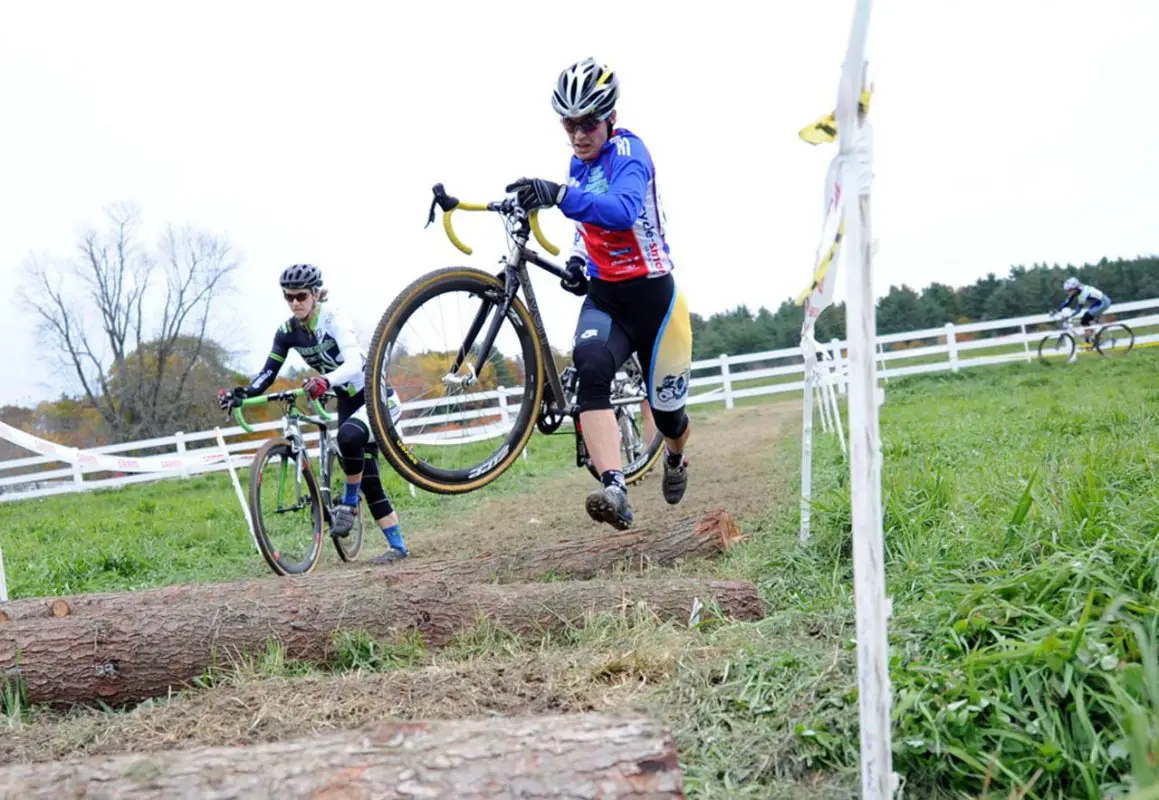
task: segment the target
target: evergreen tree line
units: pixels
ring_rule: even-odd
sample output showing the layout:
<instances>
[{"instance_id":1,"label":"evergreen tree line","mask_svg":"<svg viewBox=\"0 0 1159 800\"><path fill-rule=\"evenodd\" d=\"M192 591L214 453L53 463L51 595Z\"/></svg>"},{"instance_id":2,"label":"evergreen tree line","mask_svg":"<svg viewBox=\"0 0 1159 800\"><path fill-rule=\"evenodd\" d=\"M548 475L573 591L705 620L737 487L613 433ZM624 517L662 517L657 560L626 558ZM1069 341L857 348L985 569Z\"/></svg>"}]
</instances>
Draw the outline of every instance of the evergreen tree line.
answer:
<instances>
[{"instance_id":1,"label":"evergreen tree line","mask_svg":"<svg viewBox=\"0 0 1159 800\"><path fill-rule=\"evenodd\" d=\"M1104 260L1078 267L1038 264L1031 267L1014 266L1003 279L991 273L969 285L956 288L935 281L918 292L906 285L894 286L876 303L877 332L887 334L969 322L1017 317L1046 312L1058 306L1064 298L1062 283L1071 274L1107 293L1115 303L1159 297L1159 257L1153 256L1124 260ZM737 355L793 347L799 345L803 310L788 297L773 313L763 306L754 314L746 304L707 317L691 314L695 359L712 359L722 354ZM845 338L845 308L843 302L825 309L818 318L814 337L820 342Z\"/></svg>"}]
</instances>

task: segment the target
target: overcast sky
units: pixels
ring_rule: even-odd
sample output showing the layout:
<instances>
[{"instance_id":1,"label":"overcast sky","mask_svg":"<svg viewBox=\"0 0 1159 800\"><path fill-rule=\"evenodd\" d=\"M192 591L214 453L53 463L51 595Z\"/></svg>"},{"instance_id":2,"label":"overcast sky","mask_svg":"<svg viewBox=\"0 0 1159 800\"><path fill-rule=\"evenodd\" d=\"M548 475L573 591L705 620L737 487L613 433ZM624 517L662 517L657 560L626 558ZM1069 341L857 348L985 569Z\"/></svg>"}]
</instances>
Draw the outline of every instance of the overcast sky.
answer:
<instances>
[{"instance_id":1,"label":"overcast sky","mask_svg":"<svg viewBox=\"0 0 1159 800\"><path fill-rule=\"evenodd\" d=\"M409 281L434 267L466 263L490 269L505 248L501 225L488 216L457 214L457 229L476 254L460 255L436 226L423 230L432 183L468 200L499 199L505 184L523 174L562 180L570 157L566 139L549 103L558 70L589 54L614 66L622 81L619 122L643 138L655 161L679 282L695 311L705 315L741 304L773 307L805 286L818 240L824 174L835 147L810 147L797 138L799 128L833 107L853 6L851 0L775 4L636 2L597 4L526 2L353 3L349 2L43 2L0 5L0 275L14 288L30 252L71 257L78 225L100 223L105 205L127 199L141 204L150 239L166 222L190 222L228 235L244 257L235 295L222 303L217 336L250 356L237 366L256 372L277 325L288 315L275 280L283 265L307 260L322 267L336 307L353 316L365 342L384 308ZM1157 110L1159 2L947 2L878 0L868 37L875 134L874 237L880 240L875 281L879 295L892 284L965 283L1016 264L1072 262L1159 252ZM27 403L74 388L52 369L54 355L38 343L31 316L18 306L0 318L0 334L12 353L0 403ZM538 272L535 283L553 344L566 349L580 302ZM542 214L549 239L566 244L572 225L554 210Z\"/></svg>"}]
</instances>

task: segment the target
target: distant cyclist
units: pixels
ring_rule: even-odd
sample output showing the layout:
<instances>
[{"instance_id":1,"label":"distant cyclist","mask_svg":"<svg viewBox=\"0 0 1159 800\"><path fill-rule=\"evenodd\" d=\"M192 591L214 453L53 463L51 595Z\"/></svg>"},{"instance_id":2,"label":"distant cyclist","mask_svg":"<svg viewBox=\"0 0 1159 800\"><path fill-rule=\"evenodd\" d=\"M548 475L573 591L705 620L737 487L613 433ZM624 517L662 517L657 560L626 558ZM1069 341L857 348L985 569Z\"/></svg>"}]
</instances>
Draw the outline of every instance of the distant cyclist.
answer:
<instances>
[{"instance_id":1,"label":"distant cyclist","mask_svg":"<svg viewBox=\"0 0 1159 800\"><path fill-rule=\"evenodd\" d=\"M247 386L219 390L219 403L223 409L232 408L240 399L263 394L275 379L290 349L297 350L309 366L322 374L304 380L306 395L315 400L332 388L337 396L338 431L336 438L346 479L344 495L333 511L332 534L346 537L352 529L361 489L371 513L385 535L388 545L384 553L372 559L371 563L384 564L406 558L409 554L402 537L398 517L383 487L377 465L377 447L373 442L364 401L364 355L348 323L331 309L322 307L328 298L328 290L323 288L321 271L313 264L294 264L282 271L280 281L285 301L289 304L293 315L275 334L272 349L263 368ZM387 393L392 417L397 422L402 410L391 388Z\"/></svg>"},{"instance_id":2,"label":"distant cyclist","mask_svg":"<svg viewBox=\"0 0 1159 800\"><path fill-rule=\"evenodd\" d=\"M619 451L617 426L611 403L611 383L619 366L635 351L643 368L653 419L666 441L662 493L668 504L680 503L687 486L685 447L690 432L685 407L689 389L692 337L687 301L674 282L655 168L643 141L629 130L615 127L619 80L612 70L589 57L561 71L552 100L574 152L566 186L543 179L522 178L508 186L526 211L554 206L576 223L575 245L561 283L566 290L585 297L575 331L573 356L579 379L577 398L584 441L601 478L601 487L587 496L586 509L591 518L625 530L633 520Z\"/></svg>"},{"instance_id":3,"label":"distant cyclist","mask_svg":"<svg viewBox=\"0 0 1159 800\"><path fill-rule=\"evenodd\" d=\"M1076 307L1072 317L1080 313L1079 324L1087 328L1084 334L1084 340L1089 342L1090 338L1089 326L1103 313L1111 306L1111 298L1094 286L1082 284L1076 277L1069 277L1064 282L1063 287L1067 295L1055 313L1060 313L1073 303Z\"/></svg>"}]
</instances>

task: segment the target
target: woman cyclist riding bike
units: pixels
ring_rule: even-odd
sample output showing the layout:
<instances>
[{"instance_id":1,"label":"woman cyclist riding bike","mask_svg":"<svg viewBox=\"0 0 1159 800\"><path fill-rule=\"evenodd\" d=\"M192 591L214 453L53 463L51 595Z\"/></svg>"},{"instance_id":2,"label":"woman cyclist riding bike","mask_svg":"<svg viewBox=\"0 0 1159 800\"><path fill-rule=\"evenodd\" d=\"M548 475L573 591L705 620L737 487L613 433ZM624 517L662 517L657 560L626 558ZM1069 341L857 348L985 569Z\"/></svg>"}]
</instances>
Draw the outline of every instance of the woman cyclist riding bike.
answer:
<instances>
[{"instance_id":1,"label":"woman cyclist riding bike","mask_svg":"<svg viewBox=\"0 0 1159 800\"><path fill-rule=\"evenodd\" d=\"M627 129L615 127L619 82L614 71L590 58L567 67L559 76L552 101L574 152L566 186L543 179L522 178L506 187L517 194L519 204L528 211L555 206L576 224L575 244L561 286L578 295L586 294L575 331L573 357L579 379L578 402L584 442L601 476L601 487L587 496L586 508L591 518L623 529L631 526L633 517L622 470L610 393L616 369L635 351L643 367L653 419L666 441L662 490L667 503L678 504L686 491L686 462L683 452L690 432L685 407L688 394L691 359L691 327L686 299L675 285L652 159L640 138Z\"/></svg>"},{"instance_id":2,"label":"woman cyclist riding bike","mask_svg":"<svg viewBox=\"0 0 1159 800\"><path fill-rule=\"evenodd\" d=\"M317 400L330 388L337 396L338 429L336 438L346 479L344 494L334 511L331 532L337 536L347 536L352 529L361 489L371 513L385 535L388 545L384 553L372 559L371 563L383 565L409 556L401 534L398 516L382 484L377 463L377 447L373 442L364 402L364 356L351 327L330 308L322 308L328 297L328 290L322 288L322 272L312 264L294 264L282 271L279 282L293 315L275 334L271 351L263 368L247 386L219 390L219 405L228 411L240 399L263 394L274 381L290 349L296 349L309 366L322 374L304 380L306 396ZM394 400L392 416L402 413L392 392L388 392Z\"/></svg>"},{"instance_id":3,"label":"woman cyclist riding bike","mask_svg":"<svg viewBox=\"0 0 1159 800\"><path fill-rule=\"evenodd\" d=\"M1076 309L1071 316L1079 316L1079 324L1085 328L1084 335L1084 341L1090 342L1090 325L1111 306L1111 298L1094 286L1083 284L1074 276L1065 279L1063 288L1067 295L1060 306L1056 309L1055 314L1060 313L1073 303Z\"/></svg>"}]
</instances>

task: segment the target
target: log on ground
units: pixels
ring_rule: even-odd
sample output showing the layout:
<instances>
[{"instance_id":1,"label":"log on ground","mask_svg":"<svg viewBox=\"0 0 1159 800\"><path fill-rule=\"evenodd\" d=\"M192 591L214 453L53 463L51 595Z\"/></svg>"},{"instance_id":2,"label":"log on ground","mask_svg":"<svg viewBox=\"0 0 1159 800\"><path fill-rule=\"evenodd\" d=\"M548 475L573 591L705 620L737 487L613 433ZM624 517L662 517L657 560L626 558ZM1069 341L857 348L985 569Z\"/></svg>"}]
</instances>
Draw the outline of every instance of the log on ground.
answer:
<instances>
[{"instance_id":1,"label":"log on ground","mask_svg":"<svg viewBox=\"0 0 1159 800\"><path fill-rule=\"evenodd\" d=\"M207 748L0 767L0 797L39 798L222 798L226 797L395 798L433 797L464 798L588 797L660 800L684 797L681 774L672 738L665 727L645 717L580 714L537 717L501 717L461 721L388 723L311 738L236 748Z\"/></svg>"},{"instance_id":2,"label":"log on ground","mask_svg":"<svg viewBox=\"0 0 1159 800\"><path fill-rule=\"evenodd\" d=\"M574 580L587 580L614 569L672 565L684 559L711 559L743 540L733 517L722 508L707 513L681 518L661 528L644 527L621 532L605 532L595 536L579 537L512 552L485 553L470 559L425 561L418 557L387 569L378 569L367 579L392 584L433 577L470 582L512 583L537 581L550 577ZM179 603L199 603L214 599L219 593L253 581L247 580L213 584L187 584L128 592L109 592L56 597L36 597L0 603L0 623L36 618L136 613L151 603L163 607ZM310 575L311 580L335 584L332 591L340 591L352 569ZM284 578L271 577L257 580L276 582Z\"/></svg>"},{"instance_id":3,"label":"log on ground","mask_svg":"<svg viewBox=\"0 0 1159 800\"><path fill-rule=\"evenodd\" d=\"M444 647L458 634L475 629L482 620L515 635L539 635L571 626L582 627L591 615L643 604L662 621L688 622L695 599L707 607L716 603L724 617L748 621L763 618L763 605L758 590L750 582L691 579L645 579L500 585L467 584L441 581L418 581L389 586L366 572L351 572L336 590L334 583L298 578L233 586L199 603L178 603L165 607L150 604L138 612L18 621L0 626L0 676L19 677L25 684L30 702L64 703L100 700L113 704L165 694L214 669L228 668L239 655L265 653L271 639L281 640L286 657L323 665L332 659L334 634L340 630L393 639L419 634L426 647Z\"/></svg>"}]
</instances>

